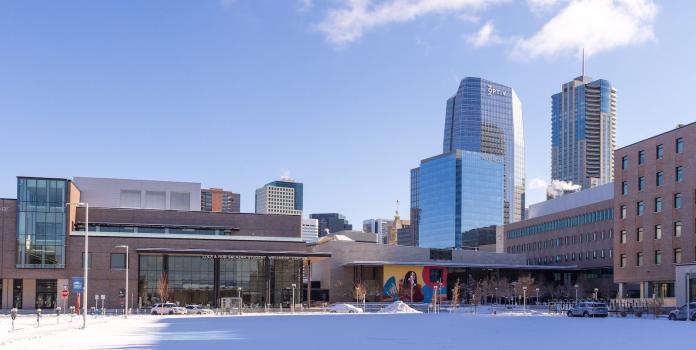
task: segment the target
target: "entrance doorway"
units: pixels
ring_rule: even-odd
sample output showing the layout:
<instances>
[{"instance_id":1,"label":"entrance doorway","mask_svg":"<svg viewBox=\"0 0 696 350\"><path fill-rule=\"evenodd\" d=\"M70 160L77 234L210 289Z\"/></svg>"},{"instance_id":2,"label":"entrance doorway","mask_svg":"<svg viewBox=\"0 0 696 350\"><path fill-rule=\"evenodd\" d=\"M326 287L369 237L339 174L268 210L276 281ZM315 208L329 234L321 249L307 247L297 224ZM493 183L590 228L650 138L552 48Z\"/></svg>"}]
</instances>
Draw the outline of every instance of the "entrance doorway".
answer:
<instances>
[{"instance_id":1,"label":"entrance doorway","mask_svg":"<svg viewBox=\"0 0 696 350\"><path fill-rule=\"evenodd\" d=\"M49 309L55 308L56 304L57 290L57 280L53 279L38 279L36 285L36 308Z\"/></svg>"}]
</instances>

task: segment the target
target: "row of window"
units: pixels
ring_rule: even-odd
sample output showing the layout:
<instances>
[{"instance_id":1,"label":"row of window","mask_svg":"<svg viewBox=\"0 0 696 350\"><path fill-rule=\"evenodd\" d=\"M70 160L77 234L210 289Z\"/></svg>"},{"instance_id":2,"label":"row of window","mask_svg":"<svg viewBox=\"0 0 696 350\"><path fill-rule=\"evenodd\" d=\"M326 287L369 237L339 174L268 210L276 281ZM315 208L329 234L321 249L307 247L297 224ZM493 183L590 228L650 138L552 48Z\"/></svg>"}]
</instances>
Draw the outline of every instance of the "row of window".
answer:
<instances>
[{"instance_id":1,"label":"row of window","mask_svg":"<svg viewBox=\"0 0 696 350\"><path fill-rule=\"evenodd\" d=\"M684 152L684 139L680 137L675 139L675 153L680 154ZM656 159L663 159L664 155L664 147L663 143L656 146ZM622 170L628 169L629 163L629 155L624 155L621 160L621 164ZM645 151L641 149L638 153L638 164L641 165L645 164Z\"/></svg>"},{"instance_id":2,"label":"row of window","mask_svg":"<svg viewBox=\"0 0 696 350\"><path fill-rule=\"evenodd\" d=\"M110 258L110 269L126 269L126 253L111 253ZM88 269L91 269L93 265L93 253L89 252L88 255ZM85 268L84 267L84 252L81 253L81 267Z\"/></svg>"},{"instance_id":3,"label":"row of window","mask_svg":"<svg viewBox=\"0 0 696 350\"><path fill-rule=\"evenodd\" d=\"M662 197L655 197L653 203L653 212L658 213L662 212L663 208L663 201ZM673 209L682 209L682 193L675 193L673 196ZM645 209L645 205L644 201L637 201L636 204L636 216L643 216ZM627 216L627 205L620 205L620 218L624 220Z\"/></svg>"},{"instance_id":4,"label":"row of window","mask_svg":"<svg viewBox=\"0 0 696 350\"><path fill-rule=\"evenodd\" d=\"M561 254L553 256L548 256L531 258L527 259L527 264L539 265L550 264L574 261L592 260L612 258L613 254L613 249L602 249L600 250L575 252L571 253Z\"/></svg>"},{"instance_id":5,"label":"row of window","mask_svg":"<svg viewBox=\"0 0 696 350\"><path fill-rule=\"evenodd\" d=\"M547 222L508 231L506 235L507 239L513 239L566 228L589 224L602 221L613 219L613 210L609 208L570 217L554 220Z\"/></svg>"},{"instance_id":6,"label":"row of window","mask_svg":"<svg viewBox=\"0 0 696 350\"><path fill-rule=\"evenodd\" d=\"M589 233L562 237L546 240L511 246L506 249L508 253L522 253L532 251L539 251L545 249L551 249L563 246L585 243L590 241L607 240L611 240L613 236L613 230Z\"/></svg>"},{"instance_id":7,"label":"row of window","mask_svg":"<svg viewBox=\"0 0 696 350\"><path fill-rule=\"evenodd\" d=\"M675 182L682 182L684 179L684 170L683 166L676 166L675 169ZM661 171L656 172L655 181L656 187L660 187L664 185L664 173L665 172ZM645 176L640 176L638 179L638 191L641 192L646 189L646 183ZM621 191L622 195L627 195L630 191L630 186L628 181L622 181L621 186Z\"/></svg>"},{"instance_id":8,"label":"row of window","mask_svg":"<svg viewBox=\"0 0 696 350\"><path fill-rule=\"evenodd\" d=\"M682 263L682 248L673 248L672 263L678 264ZM662 250L655 250L653 253L653 265L658 266L662 264L663 256ZM640 267L645 266L645 260L643 252L637 252L635 259L635 266ZM628 267L627 254L620 254L619 260L619 264L621 268Z\"/></svg>"},{"instance_id":9,"label":"row of window","mask_svg":"<svg viewBox=\"0 0 696 350\"><path fill-rule=\"evenodd\" d=\"M674 221L673 224L673 237L682 237L682 226L683 226L681 221ZM655 224L653 232L653 239L658 240L662 238L663 234L662 224ZM636 230L636 242L642 242L644 238L644 228L639 226ZM628 234L626 230L620 230L620 244L626 244L628 239Z\"/></svg>"}]
</instances>

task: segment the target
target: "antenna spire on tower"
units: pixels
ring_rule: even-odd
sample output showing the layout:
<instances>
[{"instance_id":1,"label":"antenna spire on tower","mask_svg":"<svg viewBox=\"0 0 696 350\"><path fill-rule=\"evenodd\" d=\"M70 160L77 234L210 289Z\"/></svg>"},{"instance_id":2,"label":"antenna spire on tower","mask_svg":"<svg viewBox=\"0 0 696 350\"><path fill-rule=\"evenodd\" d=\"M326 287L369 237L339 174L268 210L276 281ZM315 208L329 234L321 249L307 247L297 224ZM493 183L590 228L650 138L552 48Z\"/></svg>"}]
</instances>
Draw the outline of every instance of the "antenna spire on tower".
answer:
<instances>
[{"instance_id":1,"label":"antenna spire on tower","mask_svg":"<svg viewBox=\"0 0 696 350\"><path fill-rule=\"evenodd\" d=\"M583 47L582 52L582 75L580 76L584 76L585 74L585 50Z\"/></svg>"}]
</instances>

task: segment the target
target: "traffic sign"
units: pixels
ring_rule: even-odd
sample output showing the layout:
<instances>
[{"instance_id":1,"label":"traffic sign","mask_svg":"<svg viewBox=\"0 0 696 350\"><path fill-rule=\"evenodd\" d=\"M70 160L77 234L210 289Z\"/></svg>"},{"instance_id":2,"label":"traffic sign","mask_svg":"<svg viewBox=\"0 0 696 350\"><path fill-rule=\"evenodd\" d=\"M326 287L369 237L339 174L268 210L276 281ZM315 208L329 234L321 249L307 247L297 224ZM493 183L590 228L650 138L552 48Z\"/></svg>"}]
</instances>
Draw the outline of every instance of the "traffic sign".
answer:
<instances>
[{"instance_id":1,"label":"traffic sign","mask_svg":"<svg viewBox=\"0 0 696 350\"><path fill-rule=\"evenodd\" d=\"M82 277L72 277L71 280L71 288L73 292L83 292L84 286L84 278Z\"/></svg>"},{"instance_id":2,"label":"traffic sign","mask_svg":"<svg viewBox=\"0 0 696 350\"><path fill-rule=\"evenodd\" d=\"M61 295L61 297L66 300L69 295L69 291L67 289L63 289Z\"/></svg>"}]
</instances>

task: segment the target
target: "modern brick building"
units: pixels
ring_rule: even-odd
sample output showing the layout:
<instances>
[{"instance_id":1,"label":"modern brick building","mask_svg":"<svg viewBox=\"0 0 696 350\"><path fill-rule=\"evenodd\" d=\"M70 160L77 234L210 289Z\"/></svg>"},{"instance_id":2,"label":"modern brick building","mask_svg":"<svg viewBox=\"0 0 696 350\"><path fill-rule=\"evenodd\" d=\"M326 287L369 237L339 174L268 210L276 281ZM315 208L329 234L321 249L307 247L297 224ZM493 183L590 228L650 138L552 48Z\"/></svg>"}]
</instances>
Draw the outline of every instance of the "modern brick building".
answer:
<instances>
[{"instance_id":1,"label":"modern brick building","mask_svg":"<svg viewBox=\"0 0 696 350\"><path fill-rule=\"evenodd\" d=\"M226 191L220 188L212 188L208 189L201 189L201 211L212 212L237 213L241 211L241 195L230 191Z\"/></svg>"},{"instance_id":2,"label":"modern brick building","mask_svg":"<svg viewBox=\"0 0 696 350\"><path fill-rule=\"evenodd\" d=\"M565 284L572 286L578 284L582 295L589 295L598 287L601 297L613 298L617 292L612 280L613 232L613 184L608 184L579 192L567 194L555 199L533 205L529 209L530 218L504 226L503 248L506 253L524 254L527 264L536 265L573 266L573 271L562 276L556 276L566 279Z\"/></svg>"},{"instance_id":3,"label":"modern brick building","mask_svg":"<svg viewBox=\"0 0 696 350\"><path fill-rule=\"evenodd\" d=\"M622 297L645 298L659 297L669 299L675 297L675 265L696 261L696 205L696 123L690 123L619 149L615 152L615 199L614 244L615 248L614 261L615 282L619 284L619 289Z\"/></svg>"}]
</instances>

